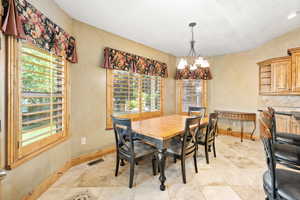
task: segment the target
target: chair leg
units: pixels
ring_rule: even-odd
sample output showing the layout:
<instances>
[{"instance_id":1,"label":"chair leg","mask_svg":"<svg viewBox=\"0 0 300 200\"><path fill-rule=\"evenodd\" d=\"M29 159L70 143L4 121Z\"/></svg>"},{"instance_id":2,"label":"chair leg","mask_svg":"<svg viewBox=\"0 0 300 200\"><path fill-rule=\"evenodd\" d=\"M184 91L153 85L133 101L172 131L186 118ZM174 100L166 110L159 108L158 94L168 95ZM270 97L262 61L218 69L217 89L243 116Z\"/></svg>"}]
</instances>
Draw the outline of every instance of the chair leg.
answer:
<instances>
[{"instance_id":1,"label":"chair leg","mask_svg":"<svg viewBox=\"0 0 300 200\"><path fill-rule=\"evenodd\" d=\"M134 172L135 163L136 162L132 161L130 163L130 175L129 184L129 188L132 188L133 184Z\"/></svg>"},{"instance_id":2,"label":"chair leg","mask_svg":"<svg viewBox=\"0 0 300 200\"><path fill-rule=\"evenodd\" d=\"M209 160L208 147L209 146L205 145L205 152L206 160L207 164L209 164Z\"/></svg>"},{"instance_id":3,"label":"chair leg","mask_svg":"<svg viewBox=\"0 0 300 200\"><path fill-rule=\"evenodd\" d=\"M118 155L116 157L116 165L115 172L115 176L118 176L119 167L120 163L120 159Z\"/></svg>"},{"instance_id":4,"label":"chair leg","mask_svg":"<svg viewBox=\"0 0 300 200\"><path fill-rule=\"evenodd\" d=\"M120 166L125 166L125 164L124 159L121 159L121 163Z\"/></svg>"},{"instance_id":5,"label":"chair leg","mask_svg":"<svg viewBox=\"0 0 300 200\"><path fill-rule=\"evenodd\" d=\"M152 161L153 175L156 176L157 171L156 164L157 166L157 161L156 156L153 156Z\"/></svg>"},{"instance_id":6,"label":"chair leg","mask_svg":"<svg viewBox=\"0 0 300 200\"><path fill-rule=\"evenodd\" d=\"M196 151L193 157L194 161L195 172L198 173L197 162L197 154Z\"/></svg>"},{"instance_id":7,"label":"chair leg","mask_svg":"<svg viewBox=\"0 0 300 200\"><path fill-rule=\"evenodd\" d=\"M216 153L215 142L213 142L213 147L214 157L216 157Z\"/></svg>"},{"instance_id":8,"label":"chair leg","mask_svg":"<svg viewBox=\"0 0 300 200\"><path fill-rule=\"evenodd\" d=\"M186 184L186 176L185 163L185 159L183 158L181 159L181 163L182 175L183 183Z\"/></svg>"},{"instance_id":9,"label":"chair leg","mask_svg":"<svg viewBox=\"0 0 300 200\"><path fill-rule=\"evenodd\" d=\"M175 154L173 157L174 161L175 164L177 160Z\"/></svg>"}]
</instances>

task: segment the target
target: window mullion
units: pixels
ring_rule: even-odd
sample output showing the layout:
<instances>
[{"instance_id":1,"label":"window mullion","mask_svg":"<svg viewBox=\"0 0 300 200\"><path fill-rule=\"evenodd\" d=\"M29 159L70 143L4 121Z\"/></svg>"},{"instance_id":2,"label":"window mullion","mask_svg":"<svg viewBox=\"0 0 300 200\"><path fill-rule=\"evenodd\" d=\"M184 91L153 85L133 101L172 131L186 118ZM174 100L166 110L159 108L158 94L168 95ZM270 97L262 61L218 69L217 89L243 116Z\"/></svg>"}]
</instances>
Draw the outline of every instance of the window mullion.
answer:
<instances>
[{"instance_id":1,"label":"window mullion","mask_svg":"<svg viewBox=\"0 0 300 200\"><path fill-rule=\"evenodd\" d=\"M53 78L53 71L54 70L50 69L49 77L50 79L50 83L49 88L50 86L49 90L50 88L50 135L53 135L53 97L52 99L53 93L53 83L54 85ZM50 68L53 62L53 57L51 53L50 56L51 54L50 59L49 66Z\"/></svg>"},{"instance_id":2,"label":"window mullion","mask_svg":"<svg viewBox=\"0 0 300 200\"><path fill-rule=\"evenodd\" d=\"M143 80L143 75L140 75L139 73L138 78L138 100L139 98L138 102L139 108L139 113L142 113L144 109L143 106L144 108L142 100L143 85L142 85L143 83L142 78Z\"/></svg>"}]
</instances>

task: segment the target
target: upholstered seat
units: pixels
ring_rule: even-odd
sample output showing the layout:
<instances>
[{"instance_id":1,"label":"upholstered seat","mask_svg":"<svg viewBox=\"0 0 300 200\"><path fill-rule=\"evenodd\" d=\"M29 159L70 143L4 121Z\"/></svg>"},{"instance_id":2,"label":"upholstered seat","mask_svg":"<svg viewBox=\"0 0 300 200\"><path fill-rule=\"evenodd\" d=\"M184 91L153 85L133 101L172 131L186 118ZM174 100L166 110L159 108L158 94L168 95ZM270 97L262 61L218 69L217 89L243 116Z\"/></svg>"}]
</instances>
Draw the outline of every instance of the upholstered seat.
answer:
<instances>
[{"instance_id":1,"label":"upholstered seat","mask_svg":"<svg viewBox=\"0 0 300 200\"><path fill-rule=\"evenodd\" d=\"M300 173L295 172L290 170L278 169L276 169L276 182L277 184L276 188L278 188L277 193L279 195L284 199L289 200L300 200ZM264 188L270 192L272 191L272 186L271 177L269 171L266 171L263 176Z\"/></svg>"},{"instance_id":2,"label":"upholstered seat","mask_svg":"<svg viewBox=\"0 0 300 200\"><path fill-rule=\"evenodd\" d=\"M274 143L274 146L273 144L275 158L278 159L282 160L287 161L300 166L300 146L293 145L289 144L284 144Z\"/></svg>"},{"instance_id":3,"label":"upholstered seat","mask_svg":"<svg viewBox=\"0 0 300 200\"><path fill-rule=\"evenodd\" d=\"M152 154L156 152L156 149L138 140L135 140L134 143L134 157L137 158L145 156L149 154ZM124 145L121 148L120 146L120 151L124 150L129 151L127 150L126 149ZM126 142L126 146L130 146L130 142Z\"/></svg>"},{"instance_id":4,"label":"upholstered seat","mask_svg":"<svg viewBox=\"0 0 300 200\"><path fill-rule=\"evenodd\" d=\"M176 140L172 140L167 150L168 153L172 154L181 155L182 147L182 140L178 140L178 139ZM188 150L192 148L194 148L194 146L195 144L191 142L186 148Z\"/></svg>"},{"instance_id":5,"label":"upholstered seat","mask_svg":"<svg viewBox=\"0 0 300 200\"><path fill-rule=\"evenodd\" d=\"M292 134L285 133L279 132L277 132L276 135L276 141L280 142L281 143L286 143L298 145L300 146L300 135Z\"/></svg>"}]
</instances>

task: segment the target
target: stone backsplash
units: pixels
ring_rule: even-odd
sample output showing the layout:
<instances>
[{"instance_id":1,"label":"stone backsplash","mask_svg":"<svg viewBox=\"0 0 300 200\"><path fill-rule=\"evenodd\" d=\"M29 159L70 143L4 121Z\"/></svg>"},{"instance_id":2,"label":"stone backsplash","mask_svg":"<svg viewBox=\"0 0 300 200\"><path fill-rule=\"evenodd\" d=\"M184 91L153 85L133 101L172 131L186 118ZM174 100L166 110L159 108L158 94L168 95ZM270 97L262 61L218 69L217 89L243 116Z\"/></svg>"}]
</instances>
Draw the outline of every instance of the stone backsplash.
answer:
<instances>
[{"instance_id":1,"label":"stone backsplash","mask_svg":"<svg viewBox=\"0 0 300 200\"><path fill-rule=\"evenodd\" d=\"M280 111L300 111L300 96L259 96L259 102L258 100L259 109L264 109L269 106L273 107L275 110Z\"/></svg>"}]
</instances>

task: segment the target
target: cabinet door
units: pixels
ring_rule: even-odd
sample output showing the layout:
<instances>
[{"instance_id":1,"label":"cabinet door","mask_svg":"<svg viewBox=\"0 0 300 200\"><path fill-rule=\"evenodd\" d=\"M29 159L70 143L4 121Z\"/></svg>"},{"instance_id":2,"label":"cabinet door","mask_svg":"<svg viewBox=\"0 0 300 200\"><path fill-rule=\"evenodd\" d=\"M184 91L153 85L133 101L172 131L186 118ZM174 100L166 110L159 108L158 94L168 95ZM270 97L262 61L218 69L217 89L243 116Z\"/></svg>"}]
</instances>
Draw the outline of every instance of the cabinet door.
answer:
<instances>
[{"instance_id":1,"label":"cabinet door","mask_svg":"<svg viewBox=\"0 0 300 200\"><path fill-rule=\"evenodd\" d=\"M267 94L272 93L271 73L271 65L269 64L261 64L259 68L259 90L260 94Z\"/></svg>"},{"instance_id":2,"label":"cabinet door","mask_svg":"<svg viewBox=\"0 0 300 200\"><path fill-rule=\"evenodd\" d=\"M275 63L272 63L272 74L273 92L277 93L281 93L288 92L291 90L291 61L287 60L285 61L279 61Z\"/></svg>"},{"instance_id":3,"label":"cabinet door","mask_svg":"<svg viewBox=\"0 0 300 200\"><path fill-rule=\"evenodd\" d=\"M291 120L291 133L296 134L300 134L300 121L298 121L293 118Z\"/></svg>"},{"instance_id":4,"label":"cabinet door","mask_svg":"<svg viewBox=\"0 0 300 200\"><path fill-rule=\"evenodd\" d=\"M292 91L295 92L300 92L300 52L296 52L298 53L293 53L292 56Z\"/></svg>"},{"instance_id":5,"label":"cabinet door","mask_svg":"<svg viewBox=\"0 0 300 200\"><path fill-rule=\"evenodd\" d=\"M279 132L290 133L291 129L290 131L291 123L291 118L290 116L280 115L276 115L276 128L277 130L275 131Z\"/></svg>"}]
</instances>

